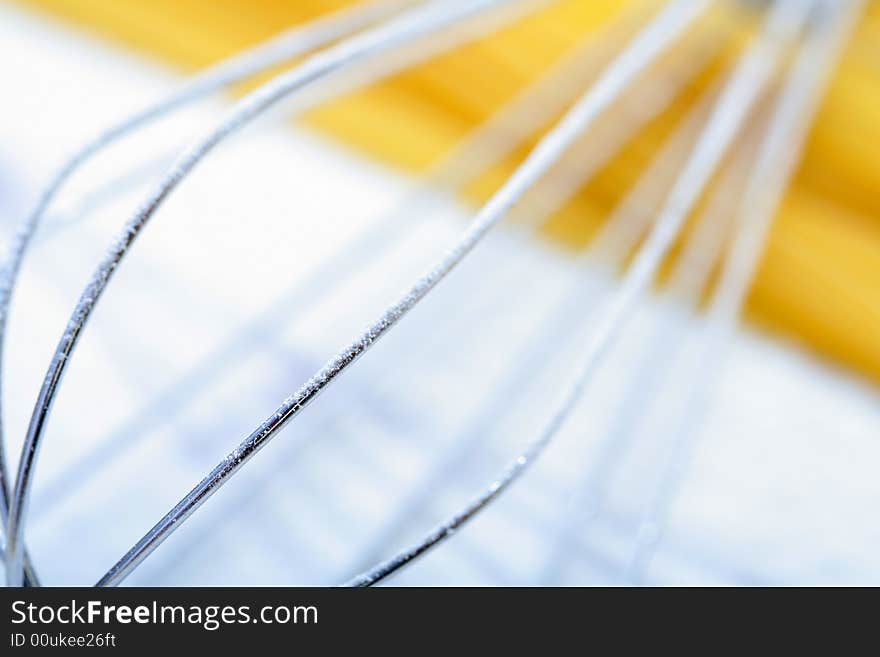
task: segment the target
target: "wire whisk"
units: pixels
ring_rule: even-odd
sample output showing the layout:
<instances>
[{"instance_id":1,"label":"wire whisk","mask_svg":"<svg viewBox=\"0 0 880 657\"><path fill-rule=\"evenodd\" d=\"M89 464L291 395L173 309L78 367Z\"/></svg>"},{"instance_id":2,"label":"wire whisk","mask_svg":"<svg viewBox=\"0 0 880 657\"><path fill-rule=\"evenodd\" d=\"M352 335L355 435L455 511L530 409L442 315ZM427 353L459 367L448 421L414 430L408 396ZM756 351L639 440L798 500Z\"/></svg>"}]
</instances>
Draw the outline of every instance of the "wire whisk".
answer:
<instances>
[{"instance_id":1,"label":"wire whisk","mask_svg":"<svg viewBox=\"0 0 880 657\"><path fill-rule=\"evenodd\" d=\"M528 153L450 243L429 242L436 255L416 276L394 283L403 289L334 354L314 370L271 412L98 579L97 586L120 585L289 424L295 434L300 414L370 351L452 275L485 255L482 245L506 218L505 235L531 245L546 223L659 117L676 112L679 120L581 252L566 261L564 282L527 334L521 351L489 344L480 347L501 361L499 381L458 427L442 430L443 453L403 496L377 509L383 520L371 540L331 576L348 586L372 586L413 564L481 517L534 468L596 390L596 382L657 285L660 299L671 308L634 362L638 380L619 398L618 423L578 422L579 440L599 444L599 457L579 474L551 530L544 532L547 553L531 565L536 584L564 583L564 560L584 525L594 523L603 512L606 483L641 437L658 425L641 425L643 413L670 384L685 381L660 426L670 439L636 520L637 534L617 563L607 565L623 582L644 583L691 458L707 408L775 216L836 63L864 8L860 0L778 0L762 3L672 0L638 3L621 11L604 34L592 35L506 105L424 175L415 189L377 223L272 301L264 314L249 319L249 329L221 346L121 430L45 486L47 498L61 498L80 472L113 467L123 448L145 439L151 418L187 404L186 392L199 382L224 376L231 354L248 350L250 332L274 323L282 307L305 313L424 229L414 218L434 212L485 172L524 151ZM526 17L548 3L518 0L384 0L362 4L291 30L200 75L164 99L108 128L62 164L15 232L0 280L0 359L14 290L38 229L69 179L110 145L220 89L296 60L295 64L237 100L224 117L184 147L119 232L84 289L58 343L35 402L16 469L11 468L0 443L0 516L6 529L4 554L8 585L40 585L40 563L24 543L36 466L62 380L97 304L146 226L208 156L270 109L343 76L363 71L365 84L394 72L369 66L444 33L460 33L444 49ZM435 528L407 543L412 521L434 504L452 473L466 469L477 444L504 433L502 419L510 408L524 408L537 425L520 448L504 442L513 459L463 504L449 506ZM445 332L475 333L491 319L497 294L487 301L475 294L439 317L421 346L426 349ZM516 262L471 276L469 288L491 290L496 279L507 293L522 283ZM463 27L489 15L500 18L469 31ZM565 359L548 380L544 379L549 362ZM537 387L553 392L532 404ZM746 38L734 27L754 23ZM374 381L369 394L381 394L382 385Z\"/></svg>"}]
</instances>

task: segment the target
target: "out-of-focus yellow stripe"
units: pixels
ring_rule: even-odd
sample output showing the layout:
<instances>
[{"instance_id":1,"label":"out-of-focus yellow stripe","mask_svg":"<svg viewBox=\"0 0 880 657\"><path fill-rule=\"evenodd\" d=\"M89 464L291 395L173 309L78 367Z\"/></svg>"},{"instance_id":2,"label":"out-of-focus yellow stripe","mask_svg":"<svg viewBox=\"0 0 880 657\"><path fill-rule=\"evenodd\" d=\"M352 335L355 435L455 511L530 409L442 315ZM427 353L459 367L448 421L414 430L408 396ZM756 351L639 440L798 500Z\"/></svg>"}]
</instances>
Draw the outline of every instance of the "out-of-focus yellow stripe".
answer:
<instances>
[{"instance_id":1,"label":"out-of-focus yellow stripe","mask_svg":"<svg viewBox=\"0 0 880 657\"><path fill-rule=\"evenodd\" d=\"M880 3L873 1L848 48L820 112L795 181L777 221L749 302L748 317L781 331L880 382L880 136ZM416 171L424 169L513 95L620 10L624 4L616 0L563 0L487 38L309 112L309 124L395 165ZM347 0L83 0L17 0L42 10L46 10L192 71L276 34L282 29L352 3ZM643 165L684 109L680 102L653 123L565 207L549 225L548 232L573 244L584 241ZM515 163L514 159L488 173L469 190L474 198L484 198Z\"/></svg>"}]
</instances>

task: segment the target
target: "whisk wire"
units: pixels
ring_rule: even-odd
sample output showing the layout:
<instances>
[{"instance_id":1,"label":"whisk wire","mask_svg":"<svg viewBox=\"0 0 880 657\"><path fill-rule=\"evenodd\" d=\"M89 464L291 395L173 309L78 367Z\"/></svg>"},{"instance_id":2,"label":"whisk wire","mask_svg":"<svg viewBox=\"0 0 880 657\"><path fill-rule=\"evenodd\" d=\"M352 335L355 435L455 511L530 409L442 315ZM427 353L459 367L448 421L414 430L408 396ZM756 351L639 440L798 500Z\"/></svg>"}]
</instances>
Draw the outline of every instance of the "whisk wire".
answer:
<instances>
[{"instance_id":1,"label":"whisk wire","mask_svg":"<svg viewBox=\"0 0 880 657\"><path fill-rule=\"evenodd\" d=\"M624 572L626 581L638 584L642 582L659 545L670 510L694 449L704 415L711 402L713 384L722 365L724 348L730 341L751 280L755 274L772 220L790 180L832 69L839 57L844 39L851 31L865 3L860 0L849 0L839 3L828 0L820 0L815 8L805 43L801 48L783 89L779 92L772 118L737 211L738 230L730 246L725 265L710 305L709 316L693 363L699 363L689 384L679 426L670 433L673 437L664 466L643 511L636 540Z\"/></svg>"},{"instance_id":2,"label":"whisk wire","mask_svg":"<svg viewBox=\"0 0 880 657\"><path fill-rule=\"evenodd\" d=\"M689 212L740 129L754 103L768 82L786 46L799 32L809 8L805 2L778 2L770 11L760 38L748 51L734 72L674 187L645 244L625 276L616 294L605 307L588 339L586 352L582 358L577 373L537 436L516 458L501 475L471 501L416 543L347 582L346 586L364 587L376 584L446 540L489 505L526 472L551 442L576 405L592 375L635 303L648 285L681 228Z\"/></svg>"},{"instance_id":3,"label":"whisk wire","mask_svg":"<svg viewBox=\"0 0 880 657\"><path fill-rule=\"evenodd\" d=\"M705 414L776 213L791 179L823 91L866 0L776 0L761 7L761 25L720 81L706 88L580 256L570 261L563 287L540 301L548 311L503 351L510 362L454 431L436 430L433 438L443 451L401 498L390 503L367 547L342 570L346 586L374 586L415 562L489 508L544 455L573 416L666 260L677 257L662 302L669 302L637 358L639 373L629 377L592 461L577 472L577 489L550 513L516 504L526 523L550 538L539 582L556 582L576 555L626 582L641 584L648 574L695 451ZM648 73L714 4L711 0L663 0L662 6L632 36L616 57L608 46L621 38L587 39L440 160L397 206L275 299L188 374L49 482L49 499L80 484L84 472L112 464L200 393L199 385L242 357L255 333L274 336L281 328L279 309L294 306L300 319L419 229L411 214L443 209L438 191L459 192L561 116L472 218L454 242L350 342L329 359L173 507L97 582L96 586L118 586L264 446L439 286L505 218L517 219L508 238L531 237L651 121L665 112L722 48L722 41L700 32L703 43L661 76ZM76 304L46 373L26 433L14 486L10 489L0 421L0 519L7 541L0 551L10 585L40 585L24 538L33 477L53 402L84 327L114 273L144 227L178 185L229 136L280 102L390 51L403 56L409 45L504 5L539 5L541 0L386 0L358 6L288 31L201 74L169 96L105 130L62 164L14 235L8 260L0 276L0 365L11 299L27 251L53 200L82 165L116 141L214 91L305 54L317 51L244 97L222 120L183 150L113 242ZM479 444L508 434L501 415L519 404L540 408L538 430L497 477L426 535L385 559L381 557L436 500L436 489L468 464ZM617 518L613 530L630 535L632 549L623 559L606 559L582 525L596 521L613 477L640 440L650 437L665 457L639 513ZM477 317L491 317L487 330L508 330L511 319L498 307L505 297L490 290L498 278L503 289L525 291L513 259L488 269L483 258L479 293L434 313L448 318L444 333L467 333ZM359 392L370 407L383 408L400 377L384 373ZM513 574L465 541L462 555L500 581L509 582ZM359 444L350 446L376 476L396 478L382 454ZM283 460L300 455L313 419L309 414L297 427L307 430L286 443ZM561 395L534 405L529 395L551 375ZM554 367L577 348L579 355L564 387ZM444 335L434 331L417 346L432 353L443 346ZM333 432L346 431L341 416L320 416ZM660 409L666 422L646 430L649 411ZM660 405L672 375L678 402ZM621 12L606 34L627 26L626 12ZM191 549L212 530L185 539ZM708 313L700 319L696 309L708 296ZM379 427L379 413L361 415Z\"/></svg>"},{"instance_id":4,"label":"whisk wire","mask_svg":"<svg viewBox=\"0 0 880 657\"><path fill-rule=\"evenodd\" d=\"M39 394L23 446L7 524L7 580L16 586L22 582L22 554L20 544L33 470L45 426L63 374L88 318L121 261L151 217L183 179L218 145L230 135L291 94L350 66L455 24L471 16L518 0L457 0L452 2L430 4L409 11L380 26L357 35L313 55L291 71L280 75L240 100L225 119L183 151L151 194L125 226L97 269L78 302L55 352Z\"/></svg>"},{"instance_id":5,"label":"whisk wire","mask_svg":"<svg viewBox=\"0 0 880 657\"><path fill-rule=\"evenodd\" d=\"M51 204L70 178L87 162L116 142L151 123L169 115L221 88L248 78L386 18L406 6L415 4L416 0L378 0L364 5L340 11L312 22L305 26L292 28L269 40L213 66L193 79L171 95L135 113L106 129L83 145L61 165L40 193L37 203L23 222L17 227L0 275L0 366L1 370L6 330L13 292L26 254L35 234ZM5 535L9 520L12 491L7 470L3 437L2 404L0 399L0 524ZM25 584L39 585L36 572L24 550Z\"/></svg>"},{"instance_id":6,"label":"whisk wire","mask_svg":"<svg viewBox=\"0 0 880 657\"><path fill-rule=\"evenodd\" d=\"M561 155L589 124L626 89L632 79L676 38L708 6L708 2L677 1L669 4L609 67L600 79L575 105L553 130L547 134L506 183L479 212L454 246L423 275L397 302L393 304L357 338L340 352L288 399L141 539L97 584L102 585L117 584L233 474L272 438L274 434L318 395L324 388L392 327L466 256L482 238Z\"/></svg>"}]
</instances>

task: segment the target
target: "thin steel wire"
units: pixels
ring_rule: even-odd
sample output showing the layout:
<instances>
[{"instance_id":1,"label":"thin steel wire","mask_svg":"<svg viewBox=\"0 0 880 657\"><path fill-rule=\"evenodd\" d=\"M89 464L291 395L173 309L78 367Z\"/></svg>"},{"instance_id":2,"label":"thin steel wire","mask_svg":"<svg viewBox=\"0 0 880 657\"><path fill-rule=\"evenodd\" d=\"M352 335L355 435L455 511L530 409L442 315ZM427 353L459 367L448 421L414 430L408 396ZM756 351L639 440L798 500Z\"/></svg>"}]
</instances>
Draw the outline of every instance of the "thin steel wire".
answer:
<instances>
[{"instance_id":1,"label":"thin steel wire","mask_svg":"<svg viewBox=\"0 0 880 657\"><path fill-rule=\"evenodd\" d=\"M694 150L677 181L647 241L624 278L618 292L600 315L597 326L589 337L587 347L576 375L539 434L502 474L470 502L416 543L364 573L348 581L347 586L370 586L379 582L449 538L463 525L478 514L525 473L550 443L577 403L592 375L632 308L652 279L657 268L672 245L693 206L745 121L752 106L768 82L788 44L797 36L809 10L809 4L793 0L776 3L769 11L761 37L749 50L736 68Z\"/></svg>"},{"instance_id":2,"label":"thin steel wire","mask_svg":"<svg viewBox=\"0 0 880 657\"><path fill-rule=\"evenodd\" d=\"M636 540L624 572L627 582L642 583L659 545L668 516L695 445L704 411L710 404L713 386L722 363L724 346L729 342L762 254L770 226L790 181L832 69L839 58L846 35L850 33L864 5L862 0L833 1L822 0L812 22L808 40L802 47L785 86L779 95L770 126L737 211L740 228L733 242L709 311L709 317L695 362L700 364L688 387L681 425L674 428L666 462L642 513Z\"/></svg>"},{"instance_id":3,"label":"thin steel wire","mask_svg":"<svg viewBox=\"0 0 880 657\"><path fill-rule=\"evenodd\" d=\"M676 352L677 341L685 342L687 338L684 320L694 313L709 279L711 270L722 254L725 241L732 227L734 197L742 192L744 181L754 158L753 143L759 132L751 129L745 146L740 148L734 160L725 170L720 181L712 191L708 204L697 219L694 234L688 239L671 275L666 294L674 297L678 304L661 315L642 354L630 361L638 364L626 391L617 403L611 424L599 438L598 453L584 466L583 485L570 496L564 516L555 531L542 566L537 571L537 581L544 585L554 585L558 583L576 533L583 533L585 524L595 524L600 517L610 480L621 467L626 454L635 447L641 428L638 423L665 382L664 377ZM661 152L641 180L663 175L664 168L654 168L663 160ZM688 134L686 120L679 131ZM714 91L710 90L705 96L712 99ZM687 315L678 311L684 308L690 309ZM699 106L691 113L702 113Z\"/></svg>"},{"instance_id":4,"label":"thin steel wire","mask_svg":"<svg viewBox=\"0 0 880 657\"><path fill-rule=\"evenodd\" d=\"M278 430L294 417L334 379L364 353L448 274L505 215L510 208L561 155L568 147L627 87L632 79L672 43L710 3L703 1L679 1L670 4L638 35L629 48L609 67L598 81L575 105L553 130L547 134L506 183L479 212L457 242L410 289L359 336L341 351L289 398L170 511L99 581L99 585L116 585L164 540L233 474L270 440Z\"/></svg>"},{"instance_id":5,"label":"thin steel wire","mask_svg":"<svg viewBox=\"0 0 880 657\"><path fill-rule=\"evenodd\" d=\"M416 0L383 0L340 11L300 27L292 28L257 46L221 62L198 75L167 97L133 114L104 130L81 147L61 165L40 193L37 202L31 212L16 230L0 275L0 383L2 379L3 350L11 300L25 256L46 212L66 183L82 166L112 144L146 126L221 88L243 80L375 23L408 5L415 4ZM2 388L0 388L0 520L4 535L8 521L11 493L4 448L2 413ZM26 584L38 585L38 578L28 557L26 563Z\"/></svg>"},{"instance_id":6,"label":"thin steel wire","mask_svg":"<svg viewBox=\"0 0 880 657\"><path fill-rule=\"evenodd\" d=\"M594 525L600 520L612 477L622 468L623 460L636 446L644 430L644 422L653 403L660 399L664 389L669 389L668 373L676 371L675 358L688 347L701 298L733 229L734 209L754 160L755 143L762 133L756 127L750 133L715 189L707 206L698 219L694 232L678 259L665 289L666 305L640 357L631 361L639 364L625 395L618 404L612 425L601 439L597 454L583 477L583 484L570 500L571 514L563 520L541 571L541 581L550 584L558 582L568 553L566 548L575 533L583 533L585 524ZM633 408L641 409L639 413L632 413Z\"/></svg>"},{"instance_id":7,"label":"thin steel wire","mask_svg":"<svg viewBox=\"0 0 880 657\"><path fill-rule=\"evenodd\" d=\"M806 4L797 9L794 1L780 0L773 11L784 12L783 4L791 5L789 19L793 15L798 22L804 20L817 5L821 10L820 16L824 20L836 12L835 16L823 26L822 30L814 28L810 33L812 52L810 57L810 47L805 46L799 55L790 77L789 84L780 96L773 126L768 132L769 138L760 155L769 161L761 161L753 177L741 208L742 231L738 234L732 246L728 264L724 269L719 290L713 298L710 316L711 321L703 341L707 362L717 363L720 359L722 337L728 338L735 325L743 297L751 281L773 213L788 182L807 128L812 118L822 85L822 80L826 80L831 63L839 51L843 36L848 31L845 26L851 27L857 13L857 8L864 3L859 0L848 0L839 6L829 0L805 0ZM699 415L694 409L695 404L690 404L691 413L686 415L681 435L673 440L666 470L662 471L659 484L646 513L642 518L634 552L626 573L634 582L640 582L659 542L660 528L668 513L679 481L684 475L684 465L687 461L687 454L691 452L695 438L692 430L697 423L693 418ZM415 554L411 548L403 561L399 561L404 552L375 568L369 573L348 582L349 585L370 585L379 581L437 544L448 538L461 525L475 515L516 479L543 451L553 438L552 433L538 450L530 451L534 444L530 444L500 480L495 481L488 489L492 494L484 504L465 517L458 513L459 521L454 520L445 524L446 529L440 535L436 530L419 544L425 548ZM697 249L696 242L706 245L710 256L690 258L690 263L695 269L682 275L676 285L684 297L689 298L697 294L715 259L710 253L717 253L723 239L723 231L699 231L685 253L693 256ZM556 208L565 197L566 189L575 190L568 179L560 181L563 185L551 187L547 208ZM37 583L35 574L29 568L28 557L22 541L19 548L24 583ZM638 223L630 222L635 229L630 236L630 243L634 244L641 240ZM0 483L5 487L3 478L2 441L0 439ZM610 344L618 331L609 329L605 336L605 343ZM759 174L761 170L761 164L764 168L763 174L772 178L769 190ZM651 242L650 238L647 246L636 255L636 267L645 251L650 249ZM0 314L0 341L6 317L6 312ZM374 542L375 553L387 538L386 534L379 542ZM584 304L589 299L588 289L574 290L584 293ZM615 304L613 299L608 308L608 316L612 315ZM427 544L433 535L440 537L431 544ZM626 279L621 289L620 297L626 290ZM626 310L620 310L621 326ZM684 269L680 261L677 272L681 274ZM600 352L594 359L597 363L603 357ZM645 279L649 282L654 273L646 274ZM589 172L593 170L589 164L584 164L585 169ZM48 201L38 214L42 215L48 205ZM744 111L743 118L751 111L748 107ZM0 548L0 559L7 557ZM778 115L787 113L787 121ZM648 224L643 221L642 228L647 229ZM390 231L394 237L398 236L397 231ZM393 319L392 325L399 320L399 316ZM633 305L638 294L633 293ZM704 180L704 184L711 175L711 171ZM697 386L691 382L695 394ZM384 245L386 241L379 239L379 243ZM20 251L23 255L27 243ZM548 168L540 175L547 175ZM652 235L659 231L659 224ZM849 14L843 4L849 6ZM12 284L6 290L11 293ZM517 389L514 384L511 394ZM705 400L705 395L700 394L700 398ZM718 154L716 164L722 156ZM692 205L700 193L691 201ZM453 176L456 171L449 169ZM576 175L571 170L566 173ZM565 421L564 416L558 425ZM380 569L385 570L376 576ZM436 285L435 281L428 291ZM558 161L564 161L560 155ZM5 298L8 305L8 293ZM697 377L700 381L706 377ZM25 493L25 510L27 497ZM755 104L749 101L748 106ZM698 228L705 226L699 223ZM674 240L670 237L670 245ZM799 83L795 80L800 76ZM585 379L592 378L585 375ZM709 368L713 371L718 368Z\"/></svg>"},{"instance_id":8,"label":"thin steel wire","mask_svg":"<svg viewBox=\"0 0 880 657\"><path fill-rule=\"evenodd\" d=\"M420 183L377 221L383 231L368 231L278 296L261 312L156 399L105 438L88 454L72 463L41 488L41 499L50 507L82 483L85 473L94 472L120 458L159 422L166 422L193 400L195 387L201 382L210 380L230 366L234 359L248 353L256 334L265 338L273 329L280 329L279 309L295 309L299 318L361 271L369 262L377 260L419 225L411 220L411 207L429 209L437 202L439 191L456 192L481 173L508 156L573 101L582 86L599 71L611 54L609 47L636 16L643 17L638 10L617 19L606 29L586 39L536 81L518 93L426 173ZM605 144L604 135L599 133L598 158L609 159L615 151L614 143ZM627 119L621 122L630 135L639 127L639 122Z\"/></svg>"},{"instance_id":9,"label":"thin steel wire","mask_svg":"<svg viewBox=\"0 0 880 657\"><path fill-rule=\"evenodd\" d=\"M595 280L585 276L586 267L602 256L601 265L612 263L616 267L628 253L628 242L616 236L626 235L637 241L644 237L651 225L642 218L651 206L644 185L637 185L625 207L640 210L613 213L590 246L573 263L570 285L553 305L546 318L530 334L522 351L510 359L511 367L501 378L502 384L465 424L467 428L454 440L440 461L398 505L377 535L355 560L342 571L346 574L363 569L381 558L382 552L400 535L411 519L419 515L434 499L436 489L467 462L476 443L492 433L501 409L513 407L526 402L532 390L521 382L532 379L550 358L544 345L553 344L563 351L575 337L570 325L580 321L581 309L593 304L597 295L604 295L612 283L614 273L606 268L595 271ZM623 146L632 129L663 110L672 100L672 96L653 97L653 87L645 86L635 97L623 99L618 113L621 124L610 135L610 148L584 154L585 164L576 164L582 185ZM646 177L653 178L672 166L666 153L680 151L694 141L698 126L694 119L704 119L711 105L701 100L670 139L670 145L650 168ZM526 224L534 229L555 212L577 190L573 185L551 186L548 200L535 203L530 209L534 213ZM597 137L604 138L609 135L603 123ZM640 106L643 112L628 112L626 108ZM680 91L684 80L677 80L673 87ZM695 75L699 70L689 70L688 74ZM707 96L710 101L714 93L710 91ZM643 100L643 91L649 96Z\"/></svg>"},{"instance_id":10,"label":"thin steel wire","mask_svg":"<svg viewBox=\"0 0 880 657\"><path fill-rule=\"evenodd\" d=\"M532 225L538 220L551 216L562 209L608 161L608 153L621 151L633 138L633 127L642 128L662 114L681 95L682 89L710 67L719 51L727 41L724 34L717 30L700 30L697 43L676 54L677 59L658 70L645 71L629 92L633 98L624 97L615 111L604 116L593 128L590 135L581 139L557 164L541 183L536 186L510 214L512 223ZM619 255L612 244L608 254L612 259ZM604 144L601 148L594 147L597 138Z\"/></svg>"},{"instance_id":11,"label":"thin steel wire","mask_svg":"<svg viewBox=\"0 0 880 657\"><path fill-rule=\"evenodd\" d=\"M633 21L631 15L615 19L601 34L589 37L536 82L513 99L427 177L427 188L408 195L391 215L383 233L368 233L365 244L360 241L294 287L314 302L323 298L345 279L361 269L367 259L380 258L384 247L416 225L410 218L410 207L426 207L434 200L437 185L454 190L498 160L539 129L566 104L611 54L608 46L618 42L620 29ZM606 130L604 123L595 125L590 132L590 149L584 158L571 158L559 175L589 177L580 160L587 160L589 171L594 171L611 158L650 119L663 111L689 80L710 64L708 59L701 57L667 75L653 76L621 100L613 132ZM41 488L40 495L44 507L62 494L67 495L83 481L82 473L95 471L121 455L158 422L167 423L171 414L191 403L192 381L206 378L201 366L197 366L179 385L175 384L153 404L127 422L97 451L67 467L63 473ZM492 293L486 300L474 295L465 309L458 304L455 312L436 311L453 319L444 325L444 333L455 332L456 319L463 324L474 309L482 308L485 313L491 304L505 298ZM296 308L298 317L302 317L303 305L297 302L269 303L269 313L261 313L258 330L263 338L280 324L275 307ZM542 213L531 218L537 220L550 214L550 208L563 201L563 190L538 188L541 192L553 194L550 201L536 204ZM227 372L228 360L217 357L228 349L225 345L208 357L205 362L212 373ZM481 404L483 418L498 412L498 403ZM248 330L237 351L249 350L254 331ZM512 260L508 264L511 286L521 273ZM184 540L187 545L202 538L202 532L195 536L189 533ZM531 221L530 230L537 230L539 221ZM346 574L355 571L359 564L343 570ZM718 34L713 34L712 43L719 44ZM374 559L369 556L360 563L370 563ZM701 43L711 38L707 35L701 35ZM431 352L422 339L420 347ZM300 295L289 293L288 298L296 299ZM566 186L565 193L575 192ZM521 368L527 374L530 368Z\"/></svg>"},{"instance_id":12,"label":"thin steel wire","mask_svg":"<svg viewBox=\"0 0 880 657\"><path fill-rule=\"evenodd\" d=\"M14 586L23 582L23 554L21 542L33 469L47 420L66 366L89 316L122 259L150 218L182 180L218 145L230 135L291 94L337 72L441 30L474 15L518 0L470 0L466 2L445 2L411 10L378 27L368 30L317 53L289 72L280 75L240 100L226 118L183 152L141 207L129 221L100 264L79 300L56 350L40 391L23 446L7 524L7 581Z\"/></svg>"}]
</instances>

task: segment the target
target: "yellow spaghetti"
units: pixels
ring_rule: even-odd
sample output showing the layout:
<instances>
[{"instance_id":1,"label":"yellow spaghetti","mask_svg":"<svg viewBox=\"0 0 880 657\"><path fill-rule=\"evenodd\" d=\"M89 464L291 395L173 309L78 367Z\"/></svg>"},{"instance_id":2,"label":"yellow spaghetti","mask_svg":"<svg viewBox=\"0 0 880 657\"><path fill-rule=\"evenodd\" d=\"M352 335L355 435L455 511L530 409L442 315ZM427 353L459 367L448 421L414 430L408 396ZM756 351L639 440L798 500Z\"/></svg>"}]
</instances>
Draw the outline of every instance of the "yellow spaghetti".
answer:
<instances>
[{"instance_id":1,"label":"yellow spaghetti","mask_svg":"<svg viewBox=\"0 0 880 657\"><path fill-rule=\"evenodd\" d=\"M799 170L774 226L763 262L749 299L748 316L867 376L880 382L880 213L880 2L872 1L848 47L815 123ZM521 88L538 77L585 38L596 35L628 4L609 0L560 0L495 34L308 112L308 124L392 165L414 172L426 168ZM67 19L189 70L196 70L273 35L281 30L352 3L341 0L124 0L18 0ZM575 247L581 245L633 180L696 95L713 78L711 66L670 108L648 126L556 215L547 227L547 234ZM468 188L473 200L484 200L517 162L511 160L487 173ZM722 60L736 51L733 43L718 59Z\"/></svg>"}]
</instances>

